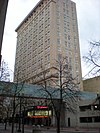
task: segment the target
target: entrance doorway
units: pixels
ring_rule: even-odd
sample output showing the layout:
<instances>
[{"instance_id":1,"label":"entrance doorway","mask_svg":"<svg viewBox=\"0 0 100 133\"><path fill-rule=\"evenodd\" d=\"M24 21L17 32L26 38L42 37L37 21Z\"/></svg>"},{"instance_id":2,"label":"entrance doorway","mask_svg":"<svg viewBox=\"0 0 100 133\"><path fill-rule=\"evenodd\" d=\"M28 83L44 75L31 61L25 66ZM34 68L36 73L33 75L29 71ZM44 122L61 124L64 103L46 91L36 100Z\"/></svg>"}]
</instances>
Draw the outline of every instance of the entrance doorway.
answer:
<instances>
[{"instance_id":1,"label":"entrance doorway","mask_svg":"<svg viewBox=\"0 0 100 133\"><path fill-rule=\"evenodd\" d=\"M50 126L51 124L52 110L53 109L47 106L34 106L34 107L26 111L26 121L28 117L29 120L30 118L30 122L33 124L31 125L39 125Z\"/></svg>"},{"instance_id":2,"label":"entrance doorway","mask_svg":"<svg viewBox=\"0 0 100 133\"><path fill-rule=\"evenodd\" d=\"M70 127L70 118L68 118L68 127Z\"/></svg>"}]
</instances>

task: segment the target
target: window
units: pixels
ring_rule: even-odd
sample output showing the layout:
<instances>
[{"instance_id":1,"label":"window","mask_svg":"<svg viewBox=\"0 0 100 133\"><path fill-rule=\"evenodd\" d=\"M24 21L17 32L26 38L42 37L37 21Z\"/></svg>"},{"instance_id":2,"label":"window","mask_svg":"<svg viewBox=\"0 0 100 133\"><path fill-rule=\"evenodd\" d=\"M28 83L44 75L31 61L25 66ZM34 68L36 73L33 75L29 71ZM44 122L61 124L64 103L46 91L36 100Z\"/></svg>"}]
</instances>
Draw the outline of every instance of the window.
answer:
<instances>
[{"instance_id":1,"label":"window","mask_svg":"<svg viewBox=\"0 0 100 133\"><path fill-rule=\"evenodd\" d=\"M94 122L100 122L100 116L96 116L95 118L94 116Z\"/></svg>"},{"instance_id":2,"label":"window","mask_svg":"<svg viewBox=\"0 0 100 133\"><path fill-rule=\"evenodd\" d=\"M68 44L69 49L71 46L69 41Z\"/></svg>"},{"instance_id":3,"label":"window","mask_svg":"<svg viewBox=\"0 0 100 133\"><path fill-rule=\"evenodd\" d=\"M68 40L70 40L70 35L68 35Z\"/></svg>"},{"instance_id":4,"label":"window","mask_svg":"<svg viewBox=\"0 0 100 133\"><path fill-rule=\"evenodd\" d=\"M67 41L65 41L65 45L67 48Z\"/></svg>"},{"instance_id":5,"label":"window","mask_svg":"<svg viewBox=\"0 0 100 133\"><path fill-rule=\"evenodd\" d=\"M92 117L80 117L80 123L91 123L92 121Z\"/></svg>"},{"instance_id":6,"label":"window","mask_svg":"<svg viewBox=\"0 0 100 133\"><path fill-rule=\"evenodd\" d=\"M60 39L57 39L57 43L60 44Z\"/></svg>"},{"instance_id":7,"label":"window","mask_svg":"<svg viewBox=\"0 0 100 133\"><path fill-rule=\"evenodd\" d=\"M48 44L50 44L50 39L48 39Z\"/></svg>"},{"instance_id":8,"label":"window","mask_svg":"<svg viewBox=\"0 0 100 133\"><path fill-rule=\"evenodd\" d=\"M60 31L57 31L58 36L60 36Z\"/></svg>"},{"instance_id":9,"label":"window","mask_svg":"<svg viewBox=\"0 0 100 133\"><path fill-rule=\"evenodd\" d=\"M86 105L88 106L80 106L79 109L80 107L80 111L84 111L91 110L91 105Z\"/></svg>"}]
</instances>

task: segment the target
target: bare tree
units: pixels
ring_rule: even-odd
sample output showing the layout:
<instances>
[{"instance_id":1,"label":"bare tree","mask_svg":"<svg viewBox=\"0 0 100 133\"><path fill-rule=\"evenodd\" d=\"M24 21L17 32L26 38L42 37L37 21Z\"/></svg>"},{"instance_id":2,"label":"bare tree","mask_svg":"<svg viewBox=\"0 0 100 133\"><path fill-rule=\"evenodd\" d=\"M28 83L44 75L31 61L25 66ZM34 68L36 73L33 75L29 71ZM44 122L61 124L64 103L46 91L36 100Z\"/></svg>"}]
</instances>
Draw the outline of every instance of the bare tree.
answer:
<instances>
[{"instance_id":1,"label":"bare tree","mask_svg":"<svg viewBox=\"0 0 100 133\"><path fill-rule=\"evenodd\" d=\"M7 112L8 112L9 109L8 108L5 103L4 105L5 100L6 102L7 97L3 97L2 94L5 93L7 94L10 90L9 89L9 84L6 84L6 82L9 82L11 78L10 73L11 70L9 68L7 63L3 60L1 63L0 70L0 83L2 87L0 87L4 89L0 89L1 93L0 100L1 98L0 103L2 106L2 108L0 110L2 113Z\"/></svg>"},{"instance_id":2,"label":"bare tree","mask_svg":"<svg viewBox=\"0 0 100 133\"><path fill-rule=\"evenodd\" d=\"M6 97L2 97L3 99L0 103L0 108L1 106L0 111L2 115L2 119L4 120L5 125L5 129L6 131L7 123L8 120L10 116L11 111L10 113L11 109L11 101L9 97L4 98Z\"/></svg>"},{"instance_id":3,"label":"bare tree","mask_svg":"<svg viewBox=\"0 0 100 133\"><path fill-rule=\"evenodd\" d=\"M49 79L45 76L49 75L46 73L48 72L44 70L39 78L42 79L39 81L41 81L40 83L42 87L41 91L44 91L44 96L51 101L51 104L54 110L57 124L57 133L60 133L61 121L61 117L63 109L67 107L70 111L74 112L76 111L73 105L77 102L77 98L79 93L79 82L77 81L77 77L73 77L73 76L70 64L67 62L66 61L66 56L65 58L61 56L59 60L57 61L56 62L55 67L52 68L55 70L53 74L53 78ZM49 80L53 81L50 83L54 83L53 86L55 83L55 88L47 89L49 88L48 85L48 80L51 81ZM56 96L56 100L55 98Z\"/></svg>"},{"instance_id":4,"label":"bare tree","mask_svg":"<svg viewBox=\"0 0 100 133\"><path fill-rule=\"evenodd\" d=\"M90 46L88 52L84 57L83 55L83 58L86 63L86 66L87 64L89 68L89 72L85 75L85 77L88 76L99 76L100 74L100 41L96 42L92 41L94 42L90 42Z\"/></svg>"},{"instance_id":5,"label":"bare tree","mask_svg":"<svg viewBox=\"0 0 100 133\"><path fill-rule=\"evenodd\" d=\"M0 71L0 81L10 81L10 69L8 68L8 64L4 61L1 62Z\"/></svg>"},{"instance_id":6,"label":"bare tree","mask_svg":"<svg viewBox=\"0 0 100 133\"><path fill-rule=\"evenodd\" d=\"M15 118L16 110L19 106L19 131L20 129L20 123L21 125L20 121L21 123L20 117L21 119L21 97L20 93L22 92L24 85L24 81L22 82L21 83L19 77L20 77L19 73L20 75L20 68L18 68L17 74L17 78L16 83L13 84L14 89L12 90L13 92L12 106L12 129L11 133L14 133L14 128Z\"/></svg>"},{"instance_id":7,"label":"bare tree","mask_svg":"<svg viewBox=\"0 0 100 133\"><path fill-rule=\"evenodd\" d=\"M0 91L1 91L0 98L1 99L0 102L0 108L1 106L0 111L3 115L4 112L5 116L4 114L5 118L4 119L8 120L9 115L8 115L9 113L12 118L12 129L11 133L15 132L14 131L15 115L17 110L18 111L20 107L21 102L20 104L20 99L21 95L20 94L23 88L24 84L25 83L21 83L17 82L17 83L4 82L3 81L0 83L2 88ZM5 123L5 130L6 128L6 124L8 123Z\"/></svg>"},{"instance_id":8,"label":"bare tree","mask_svg":"<svg viewBox=\"0 0 100 133\"><path fill-rule=\"evenodd\" d=\"M19 130L20 128L21 122L20 118L21 116L20 112L21 114L21 104L23 104L23 99L22 101L23 96L22 98L22 93L24 85L24 80L22 83L20 80L20 68L18 68L17 74L16 83L7 82L1 81L0 84L2 89L0 89L0 97L1 99L0 104L1 104L3 105L1 109L0 107L0 110L3 114L3 110L6 114L7 111L8 113L9 114L8 110L9 111L6 105L6 103L4 104L4 101L8 100L7 99L7 97L11 97L10 103L11 105L10 114L12 118L12 128L11 133L14 133L15 117L17 111L17 114L19 110ZM2 73L1 77L3 77L3 70Z\"/></svg>"}]
</instances>

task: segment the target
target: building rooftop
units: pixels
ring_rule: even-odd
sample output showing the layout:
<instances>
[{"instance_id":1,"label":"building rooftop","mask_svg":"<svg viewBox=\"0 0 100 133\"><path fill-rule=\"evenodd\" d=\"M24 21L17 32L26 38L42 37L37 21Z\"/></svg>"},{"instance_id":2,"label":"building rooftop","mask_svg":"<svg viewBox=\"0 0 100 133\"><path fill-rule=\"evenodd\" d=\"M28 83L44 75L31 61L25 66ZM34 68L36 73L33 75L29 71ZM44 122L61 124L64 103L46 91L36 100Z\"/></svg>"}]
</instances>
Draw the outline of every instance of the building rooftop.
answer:
<instances>
[{"instance_id":1,"label":"building rooftop","mask_svg":"<svg viewBox=\"0 0 100 133\"><path fill-rule=\"evenodd\" d=\"M29 84L18 83L20 84L17 83L7 82L0 81L0 95L11 96L19 96L20 93L20 96L28 97L37 98L48 98L48 99L50 98L50 94L51 94L53 99L59 99L60 97L60 89L56 88L47 87L47 90L44 90L46 89L42 86ZM72 95L77 96L75 97L79 96L81 98L79 99L87 100L94 99L98 96L97 95L96 93L81 91L75 92L73 93L69 91L68 91L65 93L64 91L63 96L66 100L67 97L72 97Z\"/></svg>"},{"instance_id":2,"label":"building rooftop","mask_svg":"<svg viewBox=\"0 0 100 133\"><path fill-rule=\"evenodd\" d=\"M30 15L31 17L34 11L35 13L36 8L44 1L42 0L40 0L36 5L29 13L19 25L15 30L17 33L17 31L26 20L27 22L27 20ZM76 3L72 1L74 4Z\"/></svg>"},{"instance_id":3,"label":"building rooftop","mask_svg":"<svg viewBox=\"0 0 100 133\"><path fill-rule=\"evenodd\" d=\"M17 31L26 20L27 22L28 17L32 15L33 11L34 13L36 9L43 1L44 0L40 0L36 5L29 13L19 25L15 30L17 33Z\"/></svg>"}]
</instances>

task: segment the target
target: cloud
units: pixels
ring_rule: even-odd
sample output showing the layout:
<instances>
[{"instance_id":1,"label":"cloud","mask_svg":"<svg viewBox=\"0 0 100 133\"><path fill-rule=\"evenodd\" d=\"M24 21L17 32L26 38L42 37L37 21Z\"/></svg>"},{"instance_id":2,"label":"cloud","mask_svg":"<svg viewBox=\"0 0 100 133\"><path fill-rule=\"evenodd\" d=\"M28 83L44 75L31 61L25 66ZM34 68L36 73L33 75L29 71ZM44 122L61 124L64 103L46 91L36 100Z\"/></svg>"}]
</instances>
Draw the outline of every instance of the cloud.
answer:
<instances>
[{"instance_id":1,"label":"cloud","mask_svg":"<svg viewBox=\"0 0 100 133\"><path fill-rule=\"evenodd\" d=\"M8 62L9 66L13 71L14 67L15 57L16 47L16 42L17 32L16 34L15 30L17 27L26 16L36 4L39 0L34 0L34 3L33 0L19 0L13 1L15 0L9 0L8 8L7 11L6 20L4 34L3 40L2 51L2 59L3 59L7 62Z\"/></svg>"},{"instance_id":2,"label":"cloud","mask_svg":"<svg viewBox=\"0 0 100 133\"><path fill-rule=\"evenodd\" d=\"M77 9L78 22L79 32L80 45L81 57L82 70L82 74L83 76L87 73L89 69L86 68L86 64L84 62L82 57L88 52L89 41L99 41L100 39L100 29L99 31L100 27L99 29L100 25L100 14L99 16L100 10L100 1L98 0L94 1L96 0L84 0L78 1L80 0L74 0L76 1Z\"/></svg>"}]
</instances>

